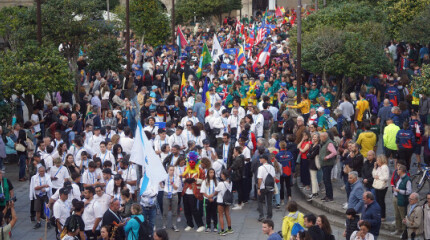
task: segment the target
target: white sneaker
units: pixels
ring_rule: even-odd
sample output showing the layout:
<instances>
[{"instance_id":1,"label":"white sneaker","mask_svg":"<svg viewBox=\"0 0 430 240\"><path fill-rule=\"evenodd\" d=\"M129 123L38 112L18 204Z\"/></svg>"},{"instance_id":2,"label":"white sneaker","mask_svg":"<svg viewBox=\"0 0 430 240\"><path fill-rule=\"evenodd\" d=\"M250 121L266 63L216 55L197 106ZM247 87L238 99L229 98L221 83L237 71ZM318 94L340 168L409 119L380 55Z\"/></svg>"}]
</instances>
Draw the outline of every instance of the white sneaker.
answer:
<instances>
[{"instance_id":1,"label":"white sneaker","mask_svg":"<svg viewBox=\"0 0 430 240\"><path fill-rule=\"evenodd\" d=\"M193 227L188 226L183 230L185 231L189 231L194 228L191 228Z\"/></svg>"},{"instance_id":2,"label":"white sneaker","mask_svg":"<svg viewBox=\"0 0 430 240\"><path fill-rule=\"evenodd\" d=\"M177 222L181 222L181 217L177 217Z\"/></svg>"},{"instance_id":3,"label":"white sneaker","mask_svg":"<svg viewBox=\"0 0 430 240\"><path fill-rule=\"evenodd\" d=\"M199 233L204 231L206 229L204 228L206 227L202 226L200 227L195 231L198 232L199 232Z\"/></svg>"},{"instance_id":4,"label":"white sneaker","mask_svg":"<svg viewBox=\"0 0 430 240\"><path fill-rule=\"evenodd\" d=\"M348 209L348 203L344 203L343 205L343 209Z\"/></svg>"},{"instance_id":5,"label":"white sneaker","mask_svg":"<svg viewBox=\"0 0 430 240\"><path fill-rule=\"evenodd\" d=\"M242 205L238 204L236 206L231 209L234 210L241 210L242 209Z\"/></svg>"}]
</instances>

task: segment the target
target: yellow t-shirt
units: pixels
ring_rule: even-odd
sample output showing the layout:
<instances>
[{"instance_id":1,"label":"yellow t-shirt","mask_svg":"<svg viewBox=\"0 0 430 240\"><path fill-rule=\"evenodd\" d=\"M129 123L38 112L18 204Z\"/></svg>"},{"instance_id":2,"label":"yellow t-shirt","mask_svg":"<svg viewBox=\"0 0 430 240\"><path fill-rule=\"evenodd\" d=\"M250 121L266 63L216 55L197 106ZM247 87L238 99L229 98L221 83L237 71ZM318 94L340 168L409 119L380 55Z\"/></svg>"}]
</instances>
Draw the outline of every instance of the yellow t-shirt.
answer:
<instances>
[{"instance_id":1,"label":"yellow t-shirt","mask_svg":"<svg viewBox=\"0 0 430 240\"><path fill-rule=\"evenodd\" d=\"M368 101L363 99L364 100L361 100L357 101L357 103L356 108L358 113L357 117L357 121L362 121L364 112L369 108L369 103Z\"/></svg>"}]
</instances>

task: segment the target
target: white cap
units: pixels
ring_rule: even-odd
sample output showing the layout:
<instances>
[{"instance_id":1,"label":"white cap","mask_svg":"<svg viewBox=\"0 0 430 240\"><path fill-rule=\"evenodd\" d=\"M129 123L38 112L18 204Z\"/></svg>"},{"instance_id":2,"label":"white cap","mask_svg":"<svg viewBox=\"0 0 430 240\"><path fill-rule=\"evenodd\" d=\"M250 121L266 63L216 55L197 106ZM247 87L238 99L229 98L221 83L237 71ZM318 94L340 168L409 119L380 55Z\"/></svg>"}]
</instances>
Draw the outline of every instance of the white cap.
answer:
<instances>
[{"instance_id":1,"label":"white cap","mask_svg":"<svg viewBox=\"0 0 430 240\"><path fill-rule=\"evenodd\" d=\"M317 112L324 112L324 108L323 107L319 107L317 110Z\"/></svg>"}]
</instances>

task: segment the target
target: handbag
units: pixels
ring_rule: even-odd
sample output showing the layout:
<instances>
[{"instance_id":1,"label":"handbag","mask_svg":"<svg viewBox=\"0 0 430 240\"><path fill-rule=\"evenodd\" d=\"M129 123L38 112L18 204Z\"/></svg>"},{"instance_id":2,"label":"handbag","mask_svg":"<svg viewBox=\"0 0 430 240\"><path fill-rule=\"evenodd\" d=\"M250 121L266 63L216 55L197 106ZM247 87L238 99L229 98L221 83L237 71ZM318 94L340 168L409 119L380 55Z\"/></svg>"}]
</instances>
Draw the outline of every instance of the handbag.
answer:
<instances>
[{"instance_id":1,"label":"handbag","mask_svg":"<svg viewBox=\"0 0 430 240\"><path fill-rule=\"evenodd\" d=\"M318 154L315 158L315 165L317 169L320 169L321 168L321 164Z\"/></svg>"},{"instance_id":2,"label":"handbag","mask_svg":"<svg viewBox=\"0 0 430 240\"><path fill-rule=\"evenodd\" d=\"M18 142L15 146L15 150L19 152L25 152L26 150L25 146L23 144L19 143Z\"/></svg>"}]
</instances>

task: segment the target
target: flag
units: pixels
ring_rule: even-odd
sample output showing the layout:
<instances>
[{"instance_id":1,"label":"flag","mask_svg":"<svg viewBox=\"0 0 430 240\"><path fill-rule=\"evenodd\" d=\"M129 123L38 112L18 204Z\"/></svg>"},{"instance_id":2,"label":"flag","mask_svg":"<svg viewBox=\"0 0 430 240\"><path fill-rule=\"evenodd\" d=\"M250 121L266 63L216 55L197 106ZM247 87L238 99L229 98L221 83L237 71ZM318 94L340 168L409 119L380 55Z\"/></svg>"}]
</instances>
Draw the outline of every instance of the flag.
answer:
<instances>
[{"instance_id":1,"label":"flag","mask_svg":"<svg viewBox=\"0 0 430 240\"><path fill-rule=\"evenodd\" d=\"M281 7L280 8L281 12L284 14L285 14L285 10L283 6Z\"/></svg>"},{"instance_id":2,"label":"flag","mask_svg":"<svg viewBox=\"0 0 430 240\"><path fill-rule=\"evenodd\" d=\"M181 83L180 94L182 98L183 89L186 84L185 72L184 74L183 72L182 77L182 81Z\"/></svg>"},{"instance_id":3,"label":"flag","mask_svg":"<svg viewBox=\"0 0 430 240\"><path fill-rule=\"evenodd\" d=\"M236 68L234 72L234 77L237 82L239 79L239 69L238 58L236 54L235 62Z\"/></svg>"},{"instance_id":4,"label":"flag","mask_svg":"<svg viewBox=\"0 0 430 240\"><path fill-rule=\"evenodd\" d=\"M51 215L49 206L47 205L49 204L43 204L44 212L47 219L48 219L52 216L49 215Z\"/></svg>"},{"instance_id":5,"label":"flag","mask_svg":"<svg viewBox=\"0 0 430 240\"><path fill-rule=\"evenodd\" d=\"M217 62L219 60L219 56L222 56L224 53L222 48L220 44L216 35L215 33L214 38L213 47L211 55L214 62Z\"/></svg>"},{"instance_id":6,"label":"flag","mask_svg":"<svg viewBox=\"0 0 430 240\"><path fill-rule=\"evenodd\" d=\"M163 166L159 156L156 154L151 144L143 130L142 124L138 120L138 126L136 130L133 147L132 148L130 158L130 162L132 162L142 166L144 170L144 174L140 192L141 195L145 190L148 184L148 181L152 183L154 187L158 188L160 182L166 179L167 174Z\"/></svg>"},{"instance_id":7,"label":"flag","mask_svg":"<svg viewBox=\"0 0 430 240\"><path fill-rule=\"evenodd\" d=\"M212 63L213 60L212 59L210 53L206 44L206 42L203 47L203 50L200 59L199 67L196 73L198 80L202 75L202 69L208 64Z\"/></svg>"},{"instance_id":8,"label":"flag","mask_svg":"<svg viewBox=\"0 0 430 240\"><path fill-rule=\"evenodd\" d=\"M277 9L276 7L275 16L277 17L281 17L282 16L282 12L279 6Z\"/></svg>"},{"instance_id":9,"label":"flag","mask_svg":"<svg viewBox=\"0 0 430 240\"><path fill-rule=\"evenodd\" d=\"M178 25L177 30L177 44L180 48L184 48L184 47L189 44L188 43L179 27Z\"/></svg>"},{"instance_id":10,"label":"flag","mask_svg":"<svg viewBox=\"0 0 430 240\"><path fill-rule=\"evenodd\" d=\"M260 52L257 56L257 58L255 62L254 63L253 68L256 68L258 62L262 65L260 66L268 65L269 63L271 48L271 47L270 43L268 43L264 50Z\"/></svg>"},{"instance_id":11,"label":"flag","mask_svg":"<svg viewBox=\"0 0 430 240\"><path fill-rule=\"evenodd\" d=\"M223 69L235 70L236 69L236 65L226 64L227 63L223 63L219 66Z\"/></svg>"},{"instance_id":12,"label":"flag","mask_svg":"<svg viewBox=\"0 0 430 240\"><path fill-rule=\"evenodd\" d=\"M265 36L267 32L266 28L260 28L258 31L258 33L255 41L255 45L257 45L265 39Z\"/></svg>"},{"instance_id":13,"label":"flag","mask_svg":"<svg viewBox=\"0 0 430 240\"><path fill-rule=\"evenodd\" d=\"M240 46L239 49L237 56L237 60L238 66L241 66L245 60L245 56L244 52L243 47L242 45L238 45Z\"/></svg>"},{"instance_id":14,"label":"flag","mask_svg":"<svg viewBox=\"0 0 430 240\"><path fill-rule=\"evenodd\" d=\"M208 85L207 78L206 76L205 81L203 87L202 98L202 102L205 103L205 109L206 107L205 116L208 116L209 114L209 110L211 107L210 98L210 94L208 90L209 90Z\"/></svg>"},{"instance_id":15,"label":"flag","mask_svg":"<svg viewBox=\"0 0 430 240\"><path fill-rule=\"evenodd\" d=\"M226 54L232 55L236 55L237 51L237 49L235 48L231 48L229 49L225 49L224 52Z\"/></svg>"}]
</instances>

